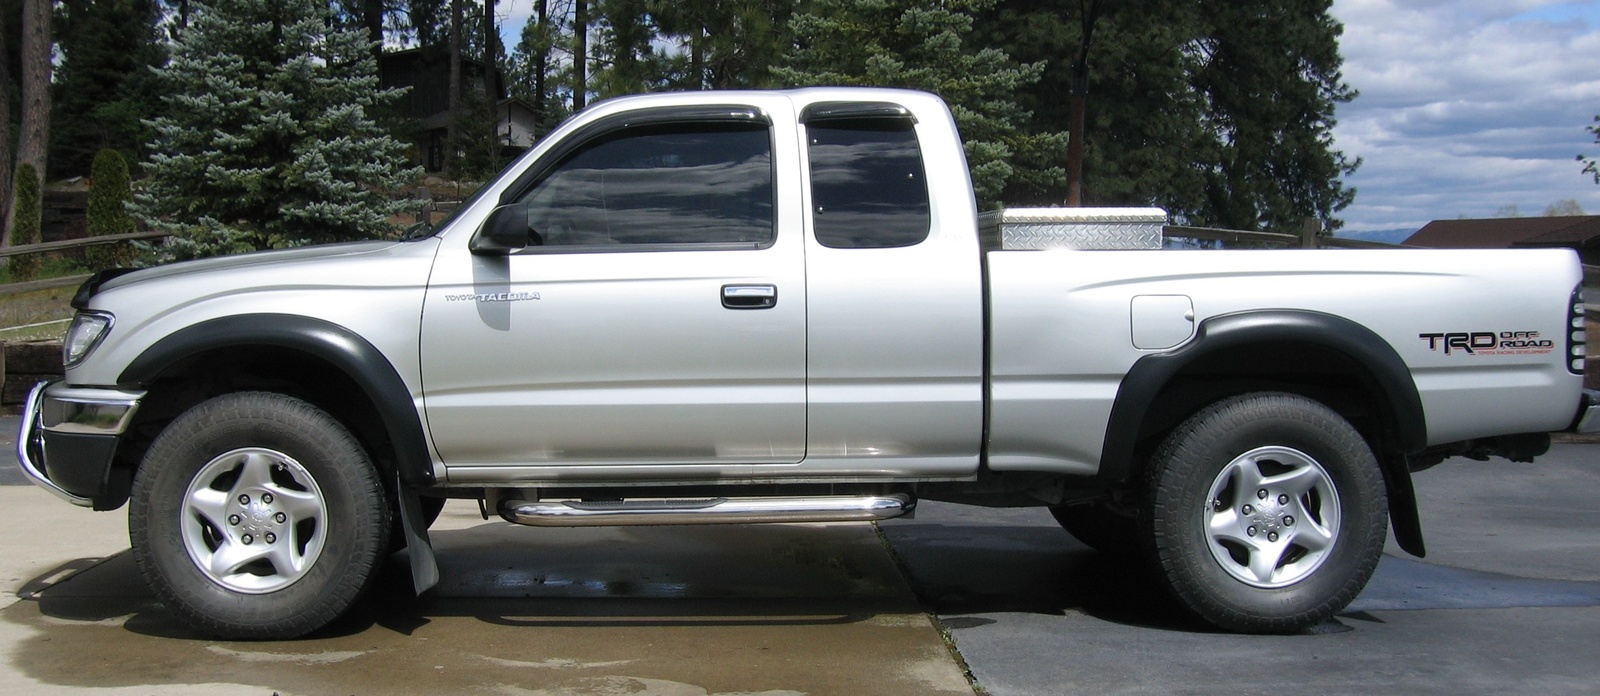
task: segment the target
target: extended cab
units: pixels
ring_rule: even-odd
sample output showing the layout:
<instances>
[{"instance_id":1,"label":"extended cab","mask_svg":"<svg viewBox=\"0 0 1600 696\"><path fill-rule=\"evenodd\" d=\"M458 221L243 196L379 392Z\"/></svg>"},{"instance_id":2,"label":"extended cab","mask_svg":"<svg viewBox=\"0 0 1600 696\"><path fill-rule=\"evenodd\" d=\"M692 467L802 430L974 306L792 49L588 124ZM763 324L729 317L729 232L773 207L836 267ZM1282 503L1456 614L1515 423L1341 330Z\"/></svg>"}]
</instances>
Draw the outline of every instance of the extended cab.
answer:
<instances>
[{"instance_id":1,"label":"extended cab","mask_svg":"<svg viewBox=\"0 0 1600 696\"><path fill-rule=\"evenodd\" d=\"M110 511L128 503L134 557L164 603L204 631L227 637L286 638L320 628L351 606L386 552L408 546L418 592L437 580L426 529L445 497L477 499L509 521L540 526L884 519L909 512L920 498L999 506L1049 506L1068 532L1109 553L1140 553L1194 612L1229 630L1285 632L1320 622L1347 604L1371 577L1391 521L1404 548L1423 553L1409 472L1453 455L1531 457L1544 451L1549 431L1597 429L1594 394L1583 392L1582 272L1573 252L1108 250L1086 240L1132 229L1161 232L1156 210L1022 210L979 216L955 122L941 100L915 91L828 88L793 91L661 94L608 100L574 116L437 227L406 239L260 253L100 275L83 286L65 349L66 379L34 389L18 443L23 467L38 484L77 504Z\"/></svg>"}]
</instances>

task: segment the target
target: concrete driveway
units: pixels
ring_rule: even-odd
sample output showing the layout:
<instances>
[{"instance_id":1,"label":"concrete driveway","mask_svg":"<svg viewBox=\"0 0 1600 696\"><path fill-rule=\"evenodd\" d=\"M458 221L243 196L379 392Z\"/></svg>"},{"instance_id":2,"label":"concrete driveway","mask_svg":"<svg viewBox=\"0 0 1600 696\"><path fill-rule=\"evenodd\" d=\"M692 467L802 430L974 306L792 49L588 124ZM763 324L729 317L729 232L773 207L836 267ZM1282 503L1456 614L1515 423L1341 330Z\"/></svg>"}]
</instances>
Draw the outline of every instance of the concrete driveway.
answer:
<instances>
[{"instance_id":1,"label":"concrete driveway","mask_svg":"<svg viewBox=\"0 0 1600 696\"><path fill-rule=\"evenodd\" d=\"M1569 444L1533 465L1453 461L1417 476L1431 553L1426 562L1387 555L1367 592L1337 621L1307 635L1262 637L1221 635L1185 617L1136 564L1091 552L1061 532L1043 510L988 510L924 502L916 519L866 524L540 530L482 521L471 503L453 502L434 529L443 582L421 600L408 593L403 555L392 558L376 589L350 616L308 640L273 643L220 642L195 636L152 599L128 554L124 515L76 509L29 485L0 485L0 642L7 656L0 675L2 693L351 694L972 694L965 667L983 693L1008 694L1372 692L1473 693L1544 690L1595 692L1600 677L1600 446ZM15 470L0 466L0 483L22 483Z\"/></svg>"},{"instance_id":2,"label":"concrete driveway","mask_svg":"<svg viewBox=\"0 0 1600 696\"><path fill-rule=\"evenodd\" d=\"M870 524L538 530L482 521L472 504L452 503L433 534L443 574L440 586L421 599L411 596L403 555L391 560L380 583L349 617L309 639L274 643L221 642L197 637L161 606L146 589L128 552L122 514L79 511L30 486L0 488L7 532L0 549L7 592L0 615L0 640L10 653L0 681L2 693L44 692L310 694L766 694L969 694L973 692L932 621L922 610Z\"/></svg>"},{"instance_id":3,"label":"concrete driveway","mask_svg":"<svg viewBox=\"0 0 1600 696\"><path fill-rule=\"evenodd\" d=\"M1559 445L1534 464L1456 459L1415 475L1429 555L1425 560L1408 556L1391 542L1373 580L1343 615L1304 636L1240 636L1219 633L1187 617L1136 563L1091 551L1063 534L1044 510L991 510L923 503L915 521L889 521L881 524L926 605L940 618L982 689L997 696L1020 694L1376 694L1600 693L1600 445Z\"/></svg>"}]
</instances>

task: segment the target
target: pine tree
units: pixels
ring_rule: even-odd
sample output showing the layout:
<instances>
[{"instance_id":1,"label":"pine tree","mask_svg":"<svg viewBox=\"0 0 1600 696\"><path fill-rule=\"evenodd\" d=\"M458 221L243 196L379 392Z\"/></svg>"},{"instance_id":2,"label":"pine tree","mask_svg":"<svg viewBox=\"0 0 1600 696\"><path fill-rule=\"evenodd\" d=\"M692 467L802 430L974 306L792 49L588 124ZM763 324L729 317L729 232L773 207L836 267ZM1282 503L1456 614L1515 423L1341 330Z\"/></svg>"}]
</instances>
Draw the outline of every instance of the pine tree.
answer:
<instances>
[{"instance_id":1,"label":"pine tree","mask_svg":"<svg viewBox=\"0 0 1600 696\"><path fill-rule=\"evenodd\" d=\"M1199 48L1193 82L1208 106L1205 122L1213 128L1221 157L1207 179L1207 195L1216 221L1225 226L1252 229L1296 229L1304 218L1324 220L1336 229L1341 223L1332 215L1352 203L1355 192L1339 180L1360 166L1331 147L1335 105L1352 100L1357 93L1342 81L1338 37L1343 28L1329 13L1332 0L1200 0L1202 24L1195 43Z\"/></svg>"},{"instance_id":2,"label":"pine tree","mask_svg":"<svg viewBox=\"0 0 1600 696\"><path fill-rule=\"evenodd\" d=\"M410 39L414 38L422 48L439 48L448 43L449 23L447 0L403 0L404 25L401 33L403 38Z\"/></svg>"},{"instance_id":3,"label":"pine tree","mask_svg":"<svg viewBox=\"0 0 1600 696\"><path fill-rule=\"evenodd\" d=\"M60 56L53 82L52 148L49 164L53 179L87 174L100 148L114 147L129 157L142 157L141 146L149 140L149 133L140 121L153 117L158 99L151 70L165 61L165 51L156 26L160 11L155 0L63 0L58 7L56 23L57 46Z\"/></svg>"},{"instance_id":4,"label":"pine tree","mask_svg":"<svg viewBox=\"0 0 1600 696\"><path fill-rule=\"evenodd\" d=\"M570 114L571 73L563 63L563 47L571 44L569 18L572 7L570 2L561 0L537 0L534 14L524 26L519 40L507 59L508 86L512 95L531 105L537 118L536 131L540 137L552 129Z\"/></svg>"},{"instance_id":5,"label":"pine tree","mask_svg":"<svg viewBox=\"0 0 1600 696\"><path fill-rule=\"evenodd\" d=\"M769 68L779 62L789 45L788 22L796 5L795 0L649 0L649 16L656 24L658 37L682 46L678 54L661 61L668 88L694 90L768 87L774 85Z\"/></svg>"},{"instance_id":6,"label":"pine tree","mask_svg":"<svg viewBox=\"0 0 1600 696\"><path fill-rule=\"evenodd\" d=\"M789 86L834 85L892 86L924 90L938 94L949 103L962 135L975 190L981 203L997 204L1009 181L1036 187L1061 182L1066 140L1063 132L1028 133L1023 130L1031 115L1016 103L1014 93L1039 79L1043 64L1018 64L995 48L973 49L966 44L974 23L970 13L989 9L995 0L916 0L908 3L885 0L815 0L805 12L797 12L789 24L797 45L787 64L772 70L777 80Z\"/></svg>"},{"instance_id":7,"label":"pine tree","mask_svg":"<svg viewBox=\"0 0 1600 696\"><path fill-rule=\"evenodd\" d=\"M137 228L136 221L127 209L131 196L129 168L126 161L117 150L106 148L98 152L91 166L90 187L87 214L87 231L91 237L135 232ZM127 242L114 243L85 248L85 259L92 271L131 265L133 244Z\"/></svg>"},{"instance_id":8,"label":"pine tree","mask_svg":"<svg viewBox=\"0 0 1600 696\"><path fill-rule=\"evenodd\" d=\"M1032 128L1049 131L1066 127L1072 60L1083 46L1082 15L1098 8L1089 50L1084 203L1099 206L1159 205L1184 224L1299 230L1301 218L1317 217L1337 228L1336 212L1348 205L1354 193L1340 182L1359 164L1332 147L1333 108L1356 94L1341 79L1338 37L1343 28L1329 15L1329 0L1116 0L1002 0L991 10L978 14L976 32L986 44L1003 45L1020 61L1046 61L1043 77L1017 97L1036 117ZM1044 200L1065 198L1063 190L1042 192ZM1007 190L1007 201L1029 198Z\"/></svg>"},{"instance_id":9,"label":"pine tree","mask_svg":"<svg viewBox=\"0 0 1600 696\"><path fill-rule=\"evenodd\" d=\"M497 109L495 104L491 104L483 92L475 89L465 89L460 98L459 111L454 120L460 145L454 158L450 158L449 171L456 180L481 182L489 179L506 164L500 156L500 136L496 129L497 121Z\"/></svg>"},{"instance_id":10,"label":"pine tree","mask_svg":"<svg viewBox=\"0 0 1600 696\"><path fill-rule=\"evenodd\" d=\"M592 7L598 30L592 56L597 64L592 79L592 88L599 99L658 90L664 85L663 58L657 55L653 47L657 37L656 27L650 18L646 0L596 0Z\"/></svg>"},{"instance_id":11,"label":"pine tree","mask_svg":"<svg viewBox=\"0 0 1600 696\"><path fill-rule=\"evenodd\" d=\"M1577 160L1584 163L1583 173L1592 175L1596 184L1600 184L1600 165L1597 165L1597 160L1589 157L1583 154L1578 154ZM1597 115L1594 120L1594 125L1586 126L1586 130L1594 135L1596 143L1600 143L1600 115Z\"/></svg>"},{"instance_id":12,"label":"pine tree","mask_svg":"<svg viewBox=\"0 0 1600 696\"><path fill-rule=\"evenodd\" d=\"M179 259L383 236L394 231L388 219L409 205L389 197L421 173L404 167L406 145L381 131L369 112L400 94L379 87L376 67L364 31L331 22L327 3L310 0L213 0L192 6L190 24L173 46L171 62L157 73L163 86L165 114L149 123L156 133L147 164L149 188L137 197L137 213L150 227L173 234L165 250Z\"/></svg>"}]
</instances>

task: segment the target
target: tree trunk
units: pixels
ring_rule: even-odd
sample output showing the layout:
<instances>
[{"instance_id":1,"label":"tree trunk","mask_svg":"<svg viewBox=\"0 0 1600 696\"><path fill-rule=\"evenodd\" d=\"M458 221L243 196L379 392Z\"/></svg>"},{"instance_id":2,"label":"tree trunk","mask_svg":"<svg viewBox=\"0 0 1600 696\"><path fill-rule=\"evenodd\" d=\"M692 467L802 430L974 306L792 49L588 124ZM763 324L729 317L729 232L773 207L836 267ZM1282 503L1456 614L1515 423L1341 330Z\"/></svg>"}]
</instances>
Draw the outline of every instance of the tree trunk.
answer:
<instances>
[{"instance_id":1,"label":"tree trunk","mask_svg":"<svg viewBox=\"0 0 1600 696\"><path fill-rule=\"evenodd\" d=\"M42 184L45 180L49 137L51 52L50 26L52 7L51 0L24 0L22 16L21 85L21 120L16 156L19 167L22 163L32 164L39 176ZM7 226L0 237L0 245L9 245L12 228L11 216L7 215ZM13 213L17 205L14 199L9 209Z\"/></svg>"},{"instance_id":2,"label":"tree trunk","mask_svg":"<svg viewBox=\"0 0 1600 696\"><path fill-rule=\"evenodd\" d=\"M498 41L496 36L495 11L496 0L484 0L484 50L483 63L486 71L484 89L489 102L492 105L498 102L500 93L498 62Z\"/></svg>"},{"instance_id":3,"label":"tree trunk","mask_svg":"<svg viewBox=\"0 0 1600 696\"><path fill-rule=\"evenodd\" d=\"M460 115L462 88L462 27L463 15L462 6L463 0L451 0L451 25L448 45L449 59L448 93L445 153L443 159L443 171L447 176L453 173L458 156L459 140L458 122Z\"/></svg>"},{"instance_id":4,"label":"tree trunk","mask_svg":"<svg viewBox=\"0 0 1600 696\"><path fill-rule=\"evenodd\" d=\"M690 48L691 52L690 70L693 76L693 90L702 90L706 88L706 77L704 59L704 38L706 34L702 25L703 20L697 15L693 21L694 30L695 34L692 39Z\"/></svg>"},{"instance_id":5,"label":"tree trunk","mask_svg":"<svg viewBox=\"0 0 1600 696\"><path fill-rule=\"evenodd\" d=\"M551 47L541 42L541 50L535 58L534 95L535 129L543 129L546 117L547 96L546 94L547 84L548 61ZM539 26L541 32L548 32L549 10L549 0L537 0L536 15ZM543 137L543 132L536 132L536 137Z\"/></svg>"},{"instance_id":6,"label":"tree trunk","mask_svg":"<svg viewBox=\"0 0 1600 696\"><path fill-rule=\"evenodd\" d=\"M1069 207L1082 206L1082 165L1085 143L1085 117L1086 103L1089 86L1089 60L1092 37L1099 12L1099 0L1080 0L1081 44L1077 58L1071 69L1071 88L1069 108L1069 133L1067 173L1067 197L1065 205Z\"/></svg>"},{"instance_id":7,"label":"tree trunk","mask_svg":"<svg viewBox=\"0 0 1600 696\"><path fill-rule=\"evenodd\" d=\"M1067 207L1081 207L1082 167L1084 148L1085 116L1085 104L1087 93L1087 69L1083 63L1077 63L1072 70L1072 85L1070 95L1068 158L1067 169L1067 197L1065 203Z\"/></svg>"},{"instance_id":8,"label":"tree trunk","mask_svg":"<svg viewBox=\"0 0 1600 696\"><path fill-rule=\"evenodd\" d=\"M572 110L576 112L586 107L587 64L588 0L574 0L574 40L573 61L574 78L572 88Z\"/></svg>"},{"instance_id":9,"label":"tree trunk","mask_svg":"<svg viewBox=\"0 0 1600 696\"><path fill-rule=\"evenodd\" d=\"M179 0L175 4L175 13L174 20L171 24L168 30L170 38L174 42L178 40L188 25L191 12L190 4L188 0Z\"/></svg>"},{"instance_id":10,"label":"tree trunk","mask_svg":"<svg viewBox=\"0 0 1600 696\"><path fill-rule=\"evenodd\" d=\"M500 96L500 72L498 68L498 39L494 12L496 0L484 0L484 87L488 109L487 116L490 122L491 132L484 145L491 170L498 169L500 142L498 107Z\"/></svg>"},{"instance_id":11,"label":"tree trunk","mask_svg":"<svg viewBox=\"0 0 1600 696\"><path fill-rule=\"evenodd\" d=\"M362 19L368 36L368 40L374 43L371 52L375 60L381 59L384 39L383 24L385 5L384 0L362 0Z\"/></svg>"},{"instance_id":12,"label":"tree trunk","mask_svg":"<svg viewBox=\"0 0 1600 696\"><path fill-rule=\"evenodd\" d=\"M11 96L14 89L9 60L0 59L0 244L9 246L10 214L12 195L12 176L13 172ZM9 47L6 40L8 34L5 15L0 15L0 57L9 56Z\"/></svg>"}]
</instances>

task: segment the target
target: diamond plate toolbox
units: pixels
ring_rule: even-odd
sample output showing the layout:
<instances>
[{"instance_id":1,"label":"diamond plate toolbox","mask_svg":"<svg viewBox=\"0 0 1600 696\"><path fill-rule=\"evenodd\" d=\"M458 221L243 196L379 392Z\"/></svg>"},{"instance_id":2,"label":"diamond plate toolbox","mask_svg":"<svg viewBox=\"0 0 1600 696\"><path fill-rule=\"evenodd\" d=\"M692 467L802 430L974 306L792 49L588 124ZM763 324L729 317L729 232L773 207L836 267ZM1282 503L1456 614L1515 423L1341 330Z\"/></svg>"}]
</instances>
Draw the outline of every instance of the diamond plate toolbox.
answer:
<instances>
[{"instance_id":1,"label":"diamond plate toolbox","mask_svg":"<svg viewBox=\"0 0 1600 696\"><path fill-rule=\"evenodd\" d=\"M1165 211L1158 208L1014 208L983 213L979 217L979 225L985 248L1013 250L1062 249L1102 250L1123 249L1161 249L1163 241L1162 229L1167 220Z\"/></svg>"}]
</instances>

